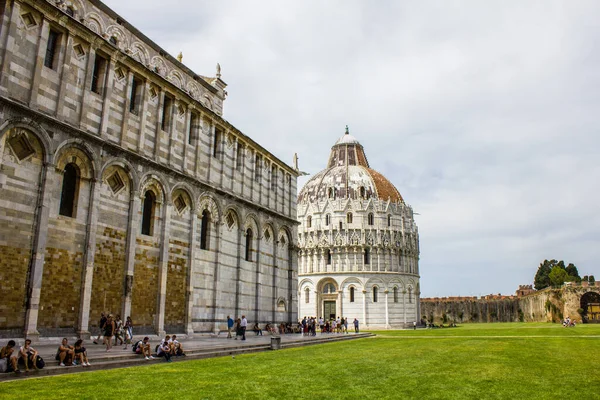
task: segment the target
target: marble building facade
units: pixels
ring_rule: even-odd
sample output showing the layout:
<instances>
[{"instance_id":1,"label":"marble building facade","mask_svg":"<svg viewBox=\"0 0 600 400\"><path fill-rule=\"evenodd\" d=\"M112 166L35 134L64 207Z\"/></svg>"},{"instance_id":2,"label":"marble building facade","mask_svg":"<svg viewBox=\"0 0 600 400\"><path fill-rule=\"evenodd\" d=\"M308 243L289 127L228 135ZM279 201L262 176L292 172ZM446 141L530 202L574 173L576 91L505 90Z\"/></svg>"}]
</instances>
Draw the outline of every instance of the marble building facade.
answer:
<instances>
[{"instance_id":1,"label":"marble building facade","mask_svg":"<svg viewBox=\"0 0 600 400\"><path fill-rule=\"evenodd\" d=\"M333 146L326 169L314 175L301 190L298 197L298 218L300 222L298 237L299 254L298 293L299 317L311 316L328 318L347 317L350 323L357 317L362 327L377 328L388 328L412 326L413 322L420 322L419 237L413 211L390 181L370 167L362 145L347 131Z\"/></svg>"},{"instance_id":2,"label":"marble building facade","mask_svg":"<svg viewBox=\"0 0 600 400\"><path fill-rule=\"evenodd\" d=\"M227 94L219 66L214 77L199 76L98 0L0 0L0 286L0 336L89 335L101 311L132 317L137 333L166 331L190 334L225 330L227 315L246 315L251 322L297 321L296 188L297 170L287 165L223 118L223 104Z\"/></svg>"}]
</instances>

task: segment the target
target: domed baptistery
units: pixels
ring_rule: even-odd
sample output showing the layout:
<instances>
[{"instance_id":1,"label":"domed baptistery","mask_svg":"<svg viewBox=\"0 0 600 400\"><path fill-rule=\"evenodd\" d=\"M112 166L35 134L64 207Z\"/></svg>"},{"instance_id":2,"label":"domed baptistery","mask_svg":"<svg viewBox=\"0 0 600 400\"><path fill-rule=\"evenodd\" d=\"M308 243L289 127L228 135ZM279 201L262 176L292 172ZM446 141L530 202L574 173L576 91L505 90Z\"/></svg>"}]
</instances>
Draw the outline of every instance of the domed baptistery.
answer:
<instances>
[{"instance_id":1,"label":"domed baptistery","mask_svg":"<svg viewBox=\"0 0 600 400\"><path fill-rule=\"evenodd\" d=\"M370 167L362 145L346 129L346 133L332 146L327 168L313 176L305 185L298 196L299 241L299 317L314 316L327 318L348 317L350 327L354 319L358 319L361 327L384 328L411 326L420 320L419 297L419 238L411 207L405 203L400 193L390 181Z\"/></svg>"}]
</instances>

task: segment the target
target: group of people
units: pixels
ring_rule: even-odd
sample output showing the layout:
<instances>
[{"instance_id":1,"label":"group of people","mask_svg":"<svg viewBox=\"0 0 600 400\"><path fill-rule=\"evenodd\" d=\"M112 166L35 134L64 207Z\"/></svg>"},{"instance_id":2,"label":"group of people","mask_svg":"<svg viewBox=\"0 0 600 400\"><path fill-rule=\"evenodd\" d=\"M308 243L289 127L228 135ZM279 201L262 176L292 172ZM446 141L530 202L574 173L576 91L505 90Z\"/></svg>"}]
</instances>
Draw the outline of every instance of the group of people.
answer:
<instances>
[{"instance_id":1,"label":"group of people","mask_svg":"<svg viewBox=\"0 0 600 400\"><path fill-rule=\"evenodd\" d=\"M114 338L114 345L121 345L125 344L124 349L126 349L131 342L133 337L133 324L131 319L128 315L125 322L122 321L120 315L116 315L116 319L110 312L107 316L103 311L98 325L100 330L98 337L93 342L94 344L98 344L102 337L102 342L106 347L107 352L111 351L113 336Z\"/></svg>"},{"instance_id":2,"label":"group of people","mask_svg":"<svg viewBox=\"0 0 600 400\"><path fill-rule=\"evenodd\" d=\"M43 368L43 361L36 350L31 345L32 341L30 339L26 339L23 345L17 349L15 340L9 340L6 346L2 347L0 350L0 372L10 372L21 373L20 365L23 365L25 372L29 371L30 367L35 370Z\"/></svg>"},{"instance_id":3,"label":"group of people","mask_svg":"<svg viewBox=\"0 0 600 400\"><path fill-rule=\"evenodd\" d=\"M63 338L61 343L57 350L55 358L59 363L60 367L75 365L80 365L84 367L91 366L87 356L87 353L86 349L83 345L83 339L78 339L74 345L69 345L67 338Z\"/></svg>"},{"instance_id":4,"label":"group of people","mask_svg":"<svg viewBox=\"0 0 600 400\"><path fill-rule=\"evenodd\" d=\"M183 346L177 339L176 335L166 335L164 339L161 340L160 344L156 345L155 350L157 357L165 358L165 362L172 362L171 358L174 356L186 356ZM132 345L132 351L137 354L142 355L147 360L151 360L155 358L152 354L149 336L142 339L136 342Z\"/></svg>"},{"instance_id":5,"label":"group of people","mask_svg":"<svg viewBox=\"0 0 600 400\"><path fill-rule=\"evenodd\" d=\"M348 333L348 318L343 317L331 318L327 321L322 317L318 318L314 317L307 317L305 316L300 323L302 327L302 332L304 336L316 336L317 325L322 333ZM359 321L355 318L353 322L355 333L359 333Z\"/></svg>"},{"instance_id":6,"label":"group of people","mask_svg":"<svg viewBox=\"0 0 600 400\"><path fill-rule=\"evenodd\" d=\"M238 318L234 321L228 314L227 319L227 324L228 332L227 339L233 338L232 331L236 332L235 333L235 341L241 336L241 340L247 340L245 335L248 323L245 315L242 315L241 318ZM262 336L262 331L260 333ZM258 336L258 331L257 334Z\"/></svg>"},{"instance_id":7,"label":"group of people","mask_svg":"<svg viewBox=\"0 0 600 400\"><path fill-rule=\"evenodd\" d=\"M564 326L562 327L575 327L576 325L576 324L575 320L571 320L569 316L567 316L563 321L562 325Z\"/></svg>"}]
</instances>

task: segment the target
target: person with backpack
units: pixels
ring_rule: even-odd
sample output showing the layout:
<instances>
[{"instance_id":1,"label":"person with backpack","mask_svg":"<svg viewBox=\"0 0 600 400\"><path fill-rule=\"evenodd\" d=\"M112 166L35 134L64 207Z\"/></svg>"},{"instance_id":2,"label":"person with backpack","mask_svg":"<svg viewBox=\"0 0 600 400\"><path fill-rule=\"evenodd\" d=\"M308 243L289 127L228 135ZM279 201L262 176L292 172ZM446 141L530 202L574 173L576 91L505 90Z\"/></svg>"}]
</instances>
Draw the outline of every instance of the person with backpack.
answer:
<instances>
[{"instance_id":1,"label":"person with backpack","mask_svg":"<svg viewBox=\"0 0 600 400\"><path fill-rule=\"evenodd\" d=\"M147 361L155 358L151 355L151 350L149 341L149 337L144 337L144 339L137 342L132 346L132 349L134 353L143 355Z\"/></svg>"}]
</instances>

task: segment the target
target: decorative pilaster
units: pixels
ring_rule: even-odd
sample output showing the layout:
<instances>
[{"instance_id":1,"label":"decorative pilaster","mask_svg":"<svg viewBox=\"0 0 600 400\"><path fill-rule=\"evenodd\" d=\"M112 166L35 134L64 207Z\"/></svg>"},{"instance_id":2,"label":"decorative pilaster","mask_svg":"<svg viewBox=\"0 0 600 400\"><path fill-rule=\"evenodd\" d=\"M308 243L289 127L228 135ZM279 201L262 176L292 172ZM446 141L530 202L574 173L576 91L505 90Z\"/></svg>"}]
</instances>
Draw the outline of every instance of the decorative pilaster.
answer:
<instances>
[{"instance_id":1,"label":"decorative pilaster","mask_svg":"<svg viewBox=\"0 0 600 400\"><path fill-rule=\"evenodd\" d=\"M164 325L166 309L166 297L168 273L169 250L170 236L170 228L171 212L172 206L166 198L164 204L163 223L161 233L161 239L159 265L158 296L158 305L155 330L158 335L162 337L166 335Z\"/></svg>"},{"instance_id":2,"label":"decorative pilaster","mask_svg":"<svg viewBox=\"0 0 600 400\"><path fill-rule=\"evenodd\" d=\"M135 264L136 240L139 229L139 220L138 216L141 209L141 200L139 191L132 190L130 197L130 202L127 227L126 255L125 260L126 275L125 277L122 306L123 307L122 314L123 318L131 316L132 302L132 293Z\"/></svg>"}]
</instances>

